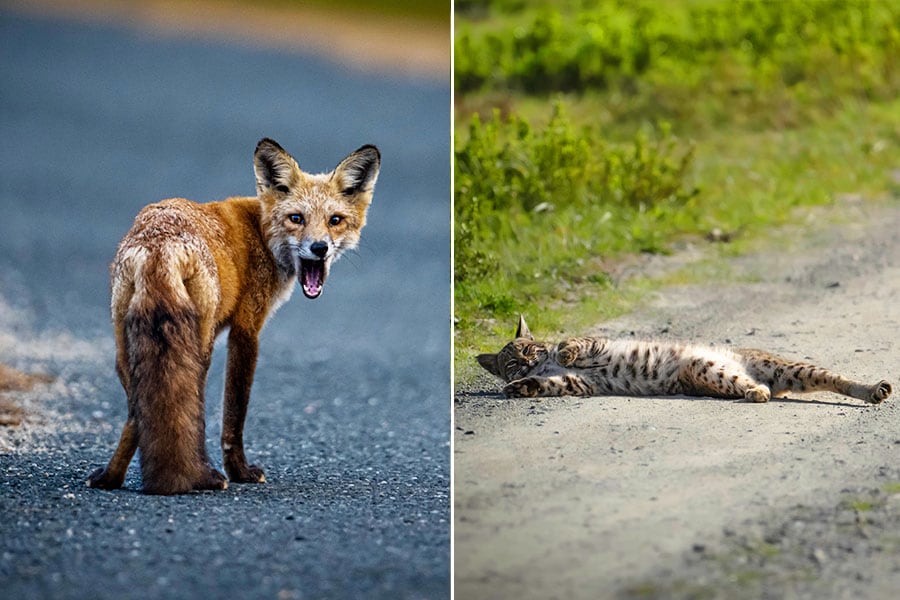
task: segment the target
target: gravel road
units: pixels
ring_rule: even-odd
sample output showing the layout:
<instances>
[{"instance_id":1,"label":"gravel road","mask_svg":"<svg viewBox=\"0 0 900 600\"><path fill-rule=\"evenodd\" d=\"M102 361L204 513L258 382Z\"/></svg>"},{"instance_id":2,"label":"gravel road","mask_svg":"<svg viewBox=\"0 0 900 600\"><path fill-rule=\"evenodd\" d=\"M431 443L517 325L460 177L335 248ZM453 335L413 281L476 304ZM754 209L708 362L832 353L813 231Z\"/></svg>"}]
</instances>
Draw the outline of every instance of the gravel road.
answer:
<instances>
[{"instance_id":1,"label":"gravel road","mask_svg":"<svg viewBox=\"0 0 900 600\"><path fill-rule=\"evenodd\" d=\"M450 593L449 520L449 89L446 82L347 68L315 56L223 42L191 40L132 29L23 16L0 11L0 361L22 370L50 372L57 380L16 397L29 413L22 427L0 429L0 594L4 598L448 598ZM108 263L140 207L171 195L206 201L254 193L252 154L258 138L275 137L307 171L324 172L365 142L380 146L382 169L360 250L336 263L321 298L311 302L297 292L265 328L245 434L249 460L266 468L267 484L175 497L139 495L139 472L133 463L123 490L108 492L85 488L86 475L109 460L125 417L125 399L114 373L114 350L108 312ZM209 379L207 410L208 449L219 468L224 348L218 345Z\"/></svg>"},{"instance_id":2,"label":"gravel road","mask_svg":"<svg viewBox=\"0 0 900 600\"><path fill-rule=\"evenodd\" d=\"M875 407L828 393L774 400L762 406L711 399L663 398L501 399L497 382L486 377L457 389L454 450L456 598L889 598L900 584L900 398ZM857 204L840 207L841 224L779 232L758 253L728 262L725 282L664 288L643 309L587 333L615 336L648 336L755 347L816 363L863 380L900 382L900 347L895 343L900 327L900 258L900 208Z\"/></svg>"}]
</instances>

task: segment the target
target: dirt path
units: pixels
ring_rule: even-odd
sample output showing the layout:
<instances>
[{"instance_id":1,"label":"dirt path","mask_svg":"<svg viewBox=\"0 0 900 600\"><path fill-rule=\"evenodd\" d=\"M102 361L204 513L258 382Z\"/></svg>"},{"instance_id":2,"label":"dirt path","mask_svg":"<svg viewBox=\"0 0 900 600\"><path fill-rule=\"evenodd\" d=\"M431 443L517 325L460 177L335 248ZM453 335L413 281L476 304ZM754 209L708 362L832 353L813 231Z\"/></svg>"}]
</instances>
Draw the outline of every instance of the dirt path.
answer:
<instances>
[{"instance_id":1,"label":"dirt path","mask_svg":"<svg viewBox=\"0 0 900 600\"><path fill-rule=\"evenodd\" d=\"M537 401L500 399L496 382L485 379L457 393L455 445L455 559L456 597L581 598L636 597L822 597L883 597L900 586L900 485L900 397L873 408L827 393L754 405L707 399L566 398ZM900 382L900 347L894 342L900 330L900 243L896 243L900 208L855 208L848 224L830 227L797 243L789 236L771 240L771 250L732 262L732 284L667 288L644 310L592 332L616 335L659 336L763 348L800 359L807 359L863 380Z\"/></svg>"}]
</instances>

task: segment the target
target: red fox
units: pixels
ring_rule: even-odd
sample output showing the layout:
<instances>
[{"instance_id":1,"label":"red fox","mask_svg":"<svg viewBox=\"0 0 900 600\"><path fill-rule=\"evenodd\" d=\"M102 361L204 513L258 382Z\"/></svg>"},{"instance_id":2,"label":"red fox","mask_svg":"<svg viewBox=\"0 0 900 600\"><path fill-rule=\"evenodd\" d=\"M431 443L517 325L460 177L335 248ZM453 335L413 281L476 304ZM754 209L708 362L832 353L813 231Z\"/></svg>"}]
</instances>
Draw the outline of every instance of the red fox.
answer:
<instances>
[{"instance_id":1,"label":"red fox","mask_svg":"<svg viewBox=\"0 0 900 600\"><path fill-rule=\"evenodd\" d=\"M153 494L177 494L196 490L228 488L226 478L210 464L205 445L204 397L214 340L225 328L229 329L221 447L228 480L241 483L264 483L264 470L247 462L243 442L243 429L258 352L258 336L268 316L290 297L296 280L309 299L320 296L332 262L358 244L380 168L380 154L376 146L364 145L341 161L331 173L313 175L301 171L293 157L270 138L259 141L254 156L257 197L238 197L201 205L184 199L170 199L145 207L119 245L111 270L111 310L117 348L116 369L128 399L128 415L116 450L107 467L95 470L86 482L89 487L109 489L120 488L135 450L139 448L143 492Z\"/></svg>"}]
</instances>

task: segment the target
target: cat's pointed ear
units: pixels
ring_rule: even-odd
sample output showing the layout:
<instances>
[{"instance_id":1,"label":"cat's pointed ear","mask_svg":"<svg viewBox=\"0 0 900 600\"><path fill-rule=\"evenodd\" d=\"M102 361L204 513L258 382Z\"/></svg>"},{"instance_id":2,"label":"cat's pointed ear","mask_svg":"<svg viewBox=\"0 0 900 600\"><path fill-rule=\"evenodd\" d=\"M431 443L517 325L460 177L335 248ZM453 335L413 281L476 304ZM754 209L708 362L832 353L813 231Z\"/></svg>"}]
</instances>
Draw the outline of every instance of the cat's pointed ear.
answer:
<instances>
[{"instance_id":1,"label":"cat's pointed ear","mask_svg":"<svg viewBox=\"0 0 900 600\"><path fill-rule=\"evenodd\" d=\"M268 138L263 138L258 143L254 155L254 168L258 195L268 192L288 193L296 175L300 170L294 158L275 141Z\"/></svg>"},{"instance_id":2,"label":"cat's pointed ear","mask_svg":"<svg viewBox=\"0 0 900 600\"><path fill-rule=\"evenodd\" d=\"M503 378L500 372L497 356L497 354L481 354L476 357L479 364L490 373L498 377Z\"/></svg>"},{"instance_id":3,"label":"cat's pointed ear","mask_svg":"<svg viewBox=\"0 0 900 600\"><path fill-rule=\"evenodd\" d=\"M516 338L524 338L529 340L534 341L534 338L529 329L522 314L520 314L518 326L515 334Z\"/></svg>"},{"instance_id":4,"label":"cat's pointed ear","mask_svg":"<svg viewBox=\"0 0 900 600\"><path fill-rule=\"evenodd\" d=\"M335 168L332 176L337 183L342 194L346 196L353 196L361 193L366 194L372 194L380 169L380 151L373 145L365 145L349 155Z\"/></svg>"}]
</instances>

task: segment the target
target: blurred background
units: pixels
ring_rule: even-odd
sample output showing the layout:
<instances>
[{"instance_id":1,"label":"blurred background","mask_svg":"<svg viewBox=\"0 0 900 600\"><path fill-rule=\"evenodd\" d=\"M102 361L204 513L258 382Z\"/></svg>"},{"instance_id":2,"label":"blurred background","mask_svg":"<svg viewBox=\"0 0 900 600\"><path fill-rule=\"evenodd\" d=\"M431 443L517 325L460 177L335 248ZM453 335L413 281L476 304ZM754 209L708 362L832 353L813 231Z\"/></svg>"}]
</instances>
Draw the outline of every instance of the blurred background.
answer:
<instances>
[{"instance_id":1,"label":"blurred background","mask_svg":"<svg viewBox=\"0 0 900 600\"><path fill-rule=\"evenodd\" d=\"M738 254L782 224L810 225L821 207L838 209L850 202L892 202L900 196L896 158L900 145L900 69L900 4L886 0L794 0L782 2L694 0L460 0L455 3L454 31L456 363L467 377L475 373L474 353L496 347L512 333L517 312L535 315L531 330L578 332L627 310L654 284L652 274L632 268L653 258L701 248L723 256ZM622 272L638 273L636 285L625 282Z\"/></svg>"}]
</instances>

